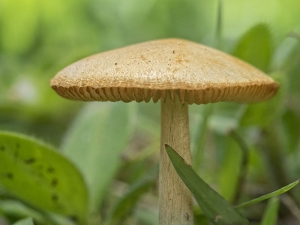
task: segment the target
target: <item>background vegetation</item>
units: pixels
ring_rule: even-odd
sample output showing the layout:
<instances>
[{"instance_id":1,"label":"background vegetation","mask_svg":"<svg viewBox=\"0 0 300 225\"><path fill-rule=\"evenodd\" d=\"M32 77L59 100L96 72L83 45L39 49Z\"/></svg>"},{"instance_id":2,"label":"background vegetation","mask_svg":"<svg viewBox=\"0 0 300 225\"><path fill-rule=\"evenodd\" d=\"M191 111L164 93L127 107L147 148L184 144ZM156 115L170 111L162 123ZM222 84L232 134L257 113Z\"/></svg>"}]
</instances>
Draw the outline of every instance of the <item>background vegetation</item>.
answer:
<instances>
[{"instance_id":1,"label":"background vegetation","mask_svg":"<svg viewBox=\"0 0 300 225\"><path fill-rule=\"evenodd\" d=\"M99 52L147 40L171 37L183 38L202 43L232 54L258 67L279 82L281 87L276 97L268 102L253 104L219 103L190 107L190 117L193 159L193 167L201 177L232 203L236 204L282 187L300 178L300 94L299 90L300 52L300 2L296 0L265 0L226 1L208 0L203 1L191 0L143 0L109 0L0 0L0 130L17 132L33 136L54 146L75 163L85 177L91 197L90 207L94 215L91 220L106 222L110 224L157 224L157 174L160 127L160 104L148 103L81 103L62 99L50 88L49 81L60 69L81 58ZM278 224L300 224L300 188L296 188L280 198ZM0 189L0 211L4 220L12 222L29 214L24 205L6 196ZM259 224L262 219L266 201L243 211L252 224ZM29 212L34 218L35 213Z\"/></svg>"}]
</instances>

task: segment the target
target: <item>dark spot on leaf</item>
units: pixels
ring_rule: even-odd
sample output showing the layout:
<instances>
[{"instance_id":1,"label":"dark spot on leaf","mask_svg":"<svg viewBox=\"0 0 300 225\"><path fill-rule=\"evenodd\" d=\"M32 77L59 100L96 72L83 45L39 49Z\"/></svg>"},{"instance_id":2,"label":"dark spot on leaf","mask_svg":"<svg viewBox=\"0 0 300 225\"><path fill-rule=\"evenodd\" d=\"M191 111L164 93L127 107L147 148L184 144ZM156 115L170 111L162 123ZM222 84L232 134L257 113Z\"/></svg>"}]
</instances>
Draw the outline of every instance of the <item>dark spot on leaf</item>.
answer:
<instances>
[{"instance_id":1,"label":"dark spot on leaf","mask_svg":"<svg viewBox=\"0 0 300 225\"><path fill-rule=\"evenodd\" d=\"M57 186L58 182L58 181L55 177L53 180L52 178L51 185L53 187Z\"/></svg>"},{"instance_id":2,"label":"dark spot on leaf","mask_svg":"<svg viewBox=\"0 0 300 225\"><path fill-rule=\"evenodd\" d=\"M14 152L14 156L16 159L19 158L19 150L17 150Z\"/></svg>"},{"instance_id":3,"label":"dark spot on leaf","mask_svg":"<svg viewBox=\"0 0 300 225\"><path fill-rule=\"evenodd\" d=\"M52 201L57 202L58 200L58 196L55 194L53 194L51 198Z\"/></svg>"},{"instance_id":4,"label":"dark spot on leaf","mask_svg":"<svg viewBox=\"0 0 300 225\"><path fill-rule=\"evenodd\" d=\"M0 146L0 151L5 151L6 147L5 149L5 146Z\"/></svg>"},{"instance_id":5,"label":"dark spot on leaf","mask_svg":"<svg viewBox=\"0 0 300 225\"><path fill-rule=\"evenodd\" d=\"M78 219L76 215L72 215L68 217L70 218L69 219L74 222L78 222Z\"/></svg>"},{"instance_id":6,"label":"dark spot on leaf","mask_svg":"<svg viewBox=\"0 0 300 225\"><path fill-rule=\"evenodd\" d=\"M47 170L49 173L54 173L55 171L56 170L52 167L48 167Z\"/></svg>"},{"instance_id":7,"label":"dark spot on leaf","mask_svg":"<svg viewBox=\"0 0 300 225\"><path fill-rule=\"evenodd\" d=\"M12 173L8 172L6 175L7 178L11 180L15 177L14 176Z\"/></svg>"},{"instance_id":8,"label":"dark spot on leaf","mask_svg":"<svg viewBox=\"0 0 300 225\"><path fill-rule=\"evenodd\" d=\"M175 50L173 50L173 54L175 54Z\"/></svg>"},{"instance_id":9,"label":"dark spot on leaf","mask_svg":"<svg viewBox=\"0 0 300 225\"><path fill-rule=\"evenodd\" d=\"M34 158L28 158L30 159L26 159L25 162L27 164L31 164L35 162L37 160Z\"/></svg>"},{"instance_id":10,"label":"dark spot on leaf","mask_svg":"<svg viewBox=\"0 0 300 225\"><path fill-rule=\"evenodd\" d=\"M117 65L117 63L114 64Z\"/></svg>"}]
</instances>

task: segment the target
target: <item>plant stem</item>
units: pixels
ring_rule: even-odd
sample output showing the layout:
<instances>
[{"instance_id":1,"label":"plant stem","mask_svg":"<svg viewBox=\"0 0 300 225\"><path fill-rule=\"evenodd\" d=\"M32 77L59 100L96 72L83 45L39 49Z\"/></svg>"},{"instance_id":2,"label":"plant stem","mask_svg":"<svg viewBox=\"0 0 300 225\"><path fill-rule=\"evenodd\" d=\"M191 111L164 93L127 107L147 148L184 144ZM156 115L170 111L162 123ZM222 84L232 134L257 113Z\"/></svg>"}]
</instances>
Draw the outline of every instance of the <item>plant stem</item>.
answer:
<instances>
[{"instance_id":1,"label":"plant stem","mask_svg":"<svg viewBox=\"0 0 300 225\"><path fill-rule=\"evenodd\" d=\"M190 139L189 131L188 108L188 104L181 104L179 97L175 93L174 100L171 100L170 95L166 95L165 103L162 99L161 108L161 140L160 161L159 184L159 225L193 225L192 195L188 189L177 174L165 150L165 144L167 144L173 148L180 155L184 158L187 163L191 164Z\"/></svg>"}]
</instances>

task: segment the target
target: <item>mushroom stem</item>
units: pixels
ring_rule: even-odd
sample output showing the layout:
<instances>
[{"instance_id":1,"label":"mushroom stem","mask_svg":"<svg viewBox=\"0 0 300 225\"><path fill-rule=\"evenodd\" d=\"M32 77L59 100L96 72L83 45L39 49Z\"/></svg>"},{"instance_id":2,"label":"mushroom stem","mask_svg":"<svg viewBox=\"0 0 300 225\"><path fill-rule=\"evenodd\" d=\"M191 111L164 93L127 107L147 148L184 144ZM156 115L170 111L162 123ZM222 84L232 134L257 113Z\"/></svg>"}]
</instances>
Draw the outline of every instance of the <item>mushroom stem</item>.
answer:
<instances>
[{"instance_id":1,"label":"mushroom stem","mask_svg":"<svg viewBox=\"0 0 300 225\"><path fill-rule=\"evenodd\" d=\"M190 139L189 130L188 109L188 105L181 103L179 96L175 94L174 100L171 100L169 93L165 100L161 100L161 140L160 161L159 184L159 225L193 225L192 195L188 189L177 174L165 150L165 144L170 145L178 154L182 156L187 163L191 164Z\"/></svg>"}]
</instances>

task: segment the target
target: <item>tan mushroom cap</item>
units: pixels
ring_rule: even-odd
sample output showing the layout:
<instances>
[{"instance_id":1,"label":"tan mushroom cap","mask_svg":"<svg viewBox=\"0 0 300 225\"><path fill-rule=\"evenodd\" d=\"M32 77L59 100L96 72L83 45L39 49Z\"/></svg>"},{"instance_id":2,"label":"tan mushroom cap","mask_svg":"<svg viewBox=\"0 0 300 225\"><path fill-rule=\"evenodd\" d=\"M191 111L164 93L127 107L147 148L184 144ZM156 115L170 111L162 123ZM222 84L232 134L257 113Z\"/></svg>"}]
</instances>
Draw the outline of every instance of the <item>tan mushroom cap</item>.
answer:
<instances>
[{"instance_id":1,"label":"tan mushroom cap","mask_svg":"<svg viewBox=\"0 0 300 225\"><path fill-rule=\"evenodd\" d=\"M97 54L83 59L67 67L59 72L51 81L51 86L57 93L66 98L85 101L122 101L126 102L135 101L139 102L143 101L147 102L152 99L155 103L160 99L164 100L168 91L173 99L175 92L179 95L181 101L190 104L194 103L198 104L223 101L254 102L270 99L276 92L279 85L261 71L242 61L227 54L200 44L185 40L179 39L163 39L133 45L126 47Z\"/></svg>"}]
</instances>

